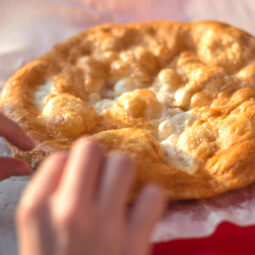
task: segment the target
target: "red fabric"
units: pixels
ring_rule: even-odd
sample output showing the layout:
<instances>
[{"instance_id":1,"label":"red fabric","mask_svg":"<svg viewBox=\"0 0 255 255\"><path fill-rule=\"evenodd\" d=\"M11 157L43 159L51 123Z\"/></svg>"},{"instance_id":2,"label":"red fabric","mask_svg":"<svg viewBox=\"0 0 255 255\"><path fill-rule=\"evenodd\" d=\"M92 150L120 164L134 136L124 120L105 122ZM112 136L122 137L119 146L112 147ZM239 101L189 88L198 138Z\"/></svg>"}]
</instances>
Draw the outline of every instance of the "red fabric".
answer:
<instances>
[{"instance_id":1,"label":"red fabric","mask_svg":"<svg viewBox=\"0 0 255 255\"><path fill-rule=\"evenodd\" d=\"M250 255L255 254L255 226L243 227L239 227L235 225L228 223L222 223L217 229L211 236L205 238L195 239L189 239L177 240L163 243L155 244L153 251L153 255Z\"/></svg>"}]
</instances>

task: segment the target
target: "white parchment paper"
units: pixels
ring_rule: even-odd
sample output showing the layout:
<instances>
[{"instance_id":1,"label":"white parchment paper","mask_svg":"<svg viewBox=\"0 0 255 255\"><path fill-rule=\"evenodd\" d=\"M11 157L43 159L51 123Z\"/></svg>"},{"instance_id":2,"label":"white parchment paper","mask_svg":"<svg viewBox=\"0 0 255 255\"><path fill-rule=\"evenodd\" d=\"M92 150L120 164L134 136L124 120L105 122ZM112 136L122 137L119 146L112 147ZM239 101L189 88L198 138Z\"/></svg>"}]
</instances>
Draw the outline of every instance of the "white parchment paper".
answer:
<instances>
[{"instance_id":1,"label":"white parchment paper","mask_svg":"<svg viewBox=\"0 0 255 255\"><path fill-rule=\"evenodd\" d=\"M57 43L93 25L112 22L124 22L158 20L174 20L189 21L213 19L227 22L243 29L255 35L255 22L252 14L255 10L255 2L251 0L143 0L132 1L126 0L21 0L0 0L0 88L11 74L25 63L41 55ZM206 236L212 233L220 222L227 221L242 225L248 225L255 224L255 185L241 190L226 193L214 199L183 202L178 202L170 206L165 216L157 226L152 237L154 242L164 241L181 238ZM0 183L0 255L12 255L17 253L14 223L14 213L22 191L28 182L28 178L11 178ZM0 155L8 155L8 149L0 139Z\"/></svg>"}]
</instances>

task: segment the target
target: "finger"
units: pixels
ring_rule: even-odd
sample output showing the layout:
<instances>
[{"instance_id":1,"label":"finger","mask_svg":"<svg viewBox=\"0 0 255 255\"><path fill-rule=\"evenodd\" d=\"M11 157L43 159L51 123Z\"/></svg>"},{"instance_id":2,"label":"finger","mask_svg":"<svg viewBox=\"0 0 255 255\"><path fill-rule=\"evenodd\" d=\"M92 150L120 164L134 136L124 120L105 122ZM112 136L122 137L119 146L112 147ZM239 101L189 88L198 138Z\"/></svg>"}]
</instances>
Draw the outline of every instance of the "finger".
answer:
<instances>
[{"instance_id":1,"label":"finger","mask_svg":"<svg viewBox=\"0 0 255 255\"><path fill-rule=\"evenodd\" d=\"M99 207L104 213L108 215L106 211L108 211L114 217L123 212L127 201L127 199L131 186L134 176L134 169L133 162L126 156L117 152L116 154L109 157L104 168L102 176L102 180L99 193Z\"/></svg>"},{"instance_id":2,"label":"finger","mask_svg":"<svg viewBox=\"0 0 255 255\"><path fill-rule=\"evenodd\" d=\"M65 163L66 163L68 155L67 152L56 152L45 159L38 169L24 192L23 196L22 203L29 204L31 203L36 204L43 204L48 198L57 188L61 178Z\"/></svg>"},{"instance_id":3,"label":"finger","mask_svg":"<svg viewBox=\"0 0 255 255\"><path fill-rule=\"evenodd\" d=\"M71 150L69 158L67 163L65 167L65 171L61 185L60 191L60 195L64 200L72 193L72 199L69 204L72 208L76 208L83 205L85 206L92 201L96 189L96 185L101 168L103 163L104 157L104 153L102 148L99 143L91 139L87 138L80 138L75 144Z\"/></svg>"},{"instance_id":4,"label":"finger","mask_svg":"<svg viewBox=\"0 0 255 255\"><path fill-rule=\"evenodd\" d=\"M142 191L137 200L131 214L129 225L129 231L128 229L130 239L129 243L132 244L133 250L130 254L137 255L143 255L148 253L149 247L150 236L154 226L161 216L165 205L165 201L164 194L159 187L153 185L149 185Z\"/></svg>"},{"instance_id":5,"label":"finger","mask_svg":"<svg viewBox=\"0 0 255 255\"><path fill-rule=\"evenodd\" d=\"M30 150L34 148L34 144L32 140L27 136L25 134L21 127L20 127L14 122L2 114L0 112L0 136L2 136L4 137L12 144L23 150Z\"/></svg>"},{"instance_id":6,"label":"finger","mask_svg":"<svg viewBox=\"0 0 255 255\"><path fill-rule=\"evenodd\" d=\"M0 180L2 180L8 178L12 176L21 176L28 175L31 173L31 169L30 165L26 162L25 161L7 157L1 157L0 160Z\"/></svg>"}]
</instances>

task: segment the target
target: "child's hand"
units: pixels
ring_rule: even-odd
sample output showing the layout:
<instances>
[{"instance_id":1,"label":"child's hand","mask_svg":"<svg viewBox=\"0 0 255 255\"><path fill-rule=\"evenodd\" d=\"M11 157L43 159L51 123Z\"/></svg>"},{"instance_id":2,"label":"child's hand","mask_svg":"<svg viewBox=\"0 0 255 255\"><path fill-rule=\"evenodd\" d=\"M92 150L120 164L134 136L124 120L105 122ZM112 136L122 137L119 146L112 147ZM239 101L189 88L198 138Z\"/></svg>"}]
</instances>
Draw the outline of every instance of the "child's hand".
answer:
<instances>
[{"instance_id":1,"label":"child's hand","mask_svg":"<svg viewBox=\"0 0 255 255\"><path fill-rule=\"evenodd\" d=\"M0 114L0 136L2 136L6 138L9 142L16 146L20 149L25 150L29 150L33 149L34 145L30 138L26 136L23 130L15 123L11 120L4 116L5 115ZM23 175L27 175L31 173L31 168L29 164L22 160L6 157L0 157L0 180L16 175L17 176Z\"/></svg>"},{"instance_id":2,"label":"child's hand","mask_svg":"<svg viewBox=\"0 0 255 255\"><path fill-rule=\"evenodd\" d=\"M19 242L20 255L114 255L144 255L149 253L149 239L152 229L162 213L164 205L164 196L160 189L151 185L146 187L141 193L132 209L128 212L125 206L134 175L133 163L125 156L119 153L107 157L98 143L88 138L81 138L75 144L69 153L59 152L52 155L43 162L25 191L16 214Z\"/></svg>"}]
</instances>

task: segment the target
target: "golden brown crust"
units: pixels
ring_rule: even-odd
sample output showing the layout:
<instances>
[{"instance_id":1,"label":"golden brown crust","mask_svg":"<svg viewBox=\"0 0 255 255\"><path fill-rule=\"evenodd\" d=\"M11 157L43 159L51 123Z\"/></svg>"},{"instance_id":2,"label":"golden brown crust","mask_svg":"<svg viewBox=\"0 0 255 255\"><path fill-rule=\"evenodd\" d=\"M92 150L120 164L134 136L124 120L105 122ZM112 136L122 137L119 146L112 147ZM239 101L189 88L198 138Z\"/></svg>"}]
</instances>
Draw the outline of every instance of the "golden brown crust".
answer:
<instances>
[{"instance_id":1,"label":"golden brown crust","mask_svg":"<svg viewBox=\"0 0 255 255\"><path fill-rule=\"evenodd\" d=\"M122 150L129 154L134 160L137 171L136 180L132 193L133 198L144 184L151 182L155 182L161 185L167 192L169 199L194 199L211 197L228 190L244 187L255 182L255 39L250 35L231 26L216 22L211 21L192 23L170 22L154 22L123 25L112 24L96 27L82 33L59 44L43 56L20 69L7 82L1 94L1 111L20 124L37 145L33 152L22 152L11 146L15 156L27 160L35 168L51 151L68 149L76 138L84 134L91 135L102 142L107 152Z\"/></svg>"}]
</instances>

